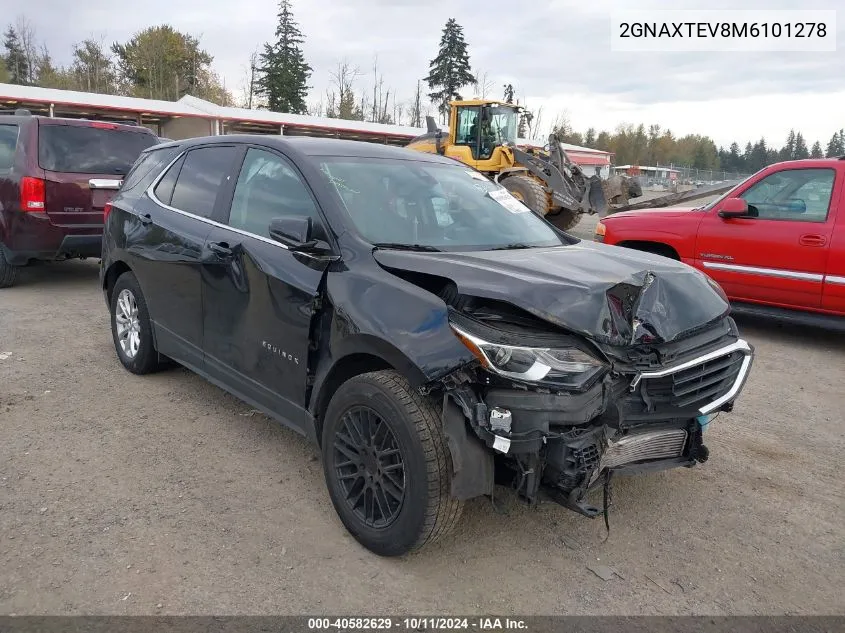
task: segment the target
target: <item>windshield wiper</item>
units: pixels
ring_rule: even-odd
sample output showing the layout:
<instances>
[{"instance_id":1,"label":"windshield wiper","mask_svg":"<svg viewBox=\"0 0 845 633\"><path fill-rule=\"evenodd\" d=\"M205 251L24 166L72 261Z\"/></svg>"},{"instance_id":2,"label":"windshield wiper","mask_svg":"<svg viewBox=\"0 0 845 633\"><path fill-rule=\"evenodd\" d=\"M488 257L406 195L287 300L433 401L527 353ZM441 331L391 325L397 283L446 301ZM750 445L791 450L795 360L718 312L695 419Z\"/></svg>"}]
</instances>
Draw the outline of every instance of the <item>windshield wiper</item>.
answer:
<instances>
[{"instance_id":1,"label":"windshield wiper","mask_svg":"<svg viewBox=\"0 0 845 633\"><path fill-rule=\"evenodd\" d=\"M387 248L391 249L415 251L428 252L439 252L442 250L432 246L417 244L393 243L375 243L374 246L378 248Z\"/></svg>"},{"instance_id":2,"label":"windshield wiper","mask_svg":"<svg viewBox=\"0 0 845 633\"><path fill-rule=\"evenodd\" d=\"M533 248L536 246L532 245L523 243L512 243L504 245L495 247L489 250L500 250L523 249Z\"/></svg>"}]
</instances>

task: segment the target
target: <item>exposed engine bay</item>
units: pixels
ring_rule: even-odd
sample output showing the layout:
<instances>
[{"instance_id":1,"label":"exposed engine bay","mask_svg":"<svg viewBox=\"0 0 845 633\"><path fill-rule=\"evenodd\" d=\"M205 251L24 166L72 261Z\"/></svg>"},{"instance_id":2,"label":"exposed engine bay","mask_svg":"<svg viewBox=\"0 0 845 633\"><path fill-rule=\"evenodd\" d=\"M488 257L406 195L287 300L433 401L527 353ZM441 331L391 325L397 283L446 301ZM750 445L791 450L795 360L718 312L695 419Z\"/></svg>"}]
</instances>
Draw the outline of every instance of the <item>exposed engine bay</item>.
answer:
<instances>
[{"instance_id":1,"label":"exposed engine bay","mask_svg":"<svg viewBox=\"0 0 845 633\"><path fill-rule=\"evenodd\" d=\"M521 498L533 504L543 496L588 517L607 516L610 476L694 466L709 459L703 431L719 411L729 411L748 374L754 350L740 338L733 319L724 315L669 340L663 342L647 322L630 329L627 335L638 341L626 346L587 339L504 301L460 294L455 284L447 284L437 293L449 307L450 327L478 359L427 388L444 394L444 430L456 461L451 493L461 498L493 494L494 484L511 486ZM604 487L604 503L600 506L587 500L589 493Z\"/></svg>"}]
</instances>

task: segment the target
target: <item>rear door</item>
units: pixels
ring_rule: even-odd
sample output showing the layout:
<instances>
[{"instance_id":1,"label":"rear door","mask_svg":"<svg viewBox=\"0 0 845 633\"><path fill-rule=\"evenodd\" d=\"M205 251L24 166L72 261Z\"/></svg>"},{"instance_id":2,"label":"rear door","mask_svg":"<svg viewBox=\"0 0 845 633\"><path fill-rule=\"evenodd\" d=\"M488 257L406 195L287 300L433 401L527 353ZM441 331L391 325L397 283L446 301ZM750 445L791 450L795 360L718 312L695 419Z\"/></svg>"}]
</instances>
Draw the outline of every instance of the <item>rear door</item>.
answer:
<instances>
[{"instance_id":1,"label":"rear door","mask_svg":"<svg viewBox=\"0 0 845 633\"><path fill-rule=\"evenodd\" d=\"M190 148L179 156L150 186L149 195L143 195L133 207L131 219L124 223L125 249L131 259L130 265L138 278L151 314L157 345L160 352L196 369L203 369L201 275L203 246L220 213L220 207L232 180L232 171L241 150L237 145L220 143Z\"/></svg>"},{"instance_id":2,"label":"rear door","mask_svg":"<svg viewBox=\"0 0 845 633\"><path fill-rule=\"evenodd\" d=\"M134 129L109 123L82 121L58 121L47 119L39 121L38 136L38 164L44 170L45 188L45 211L54 225L94 231L102 230L103 206L113 197L123 178L144 149L157 143L156 137L145 128Z\"/></svg>"},{"instance_id":3,"label":"rear door","mask_svg":"<svg viewBox=\"0 0 845 633\"><path fill-rule=\"evenodd\" d=\"M718 215L721 204L710 210L700 224L696 247L697 264L719 283L732 299L800 309L820 309L822 300L822 287L833 229L836 204L843 184L834 169L826 167L780 169L762 174L760 178L750 183L738 197L745 199L758 217L723 218Z\"/></svg>"}]
</instances>

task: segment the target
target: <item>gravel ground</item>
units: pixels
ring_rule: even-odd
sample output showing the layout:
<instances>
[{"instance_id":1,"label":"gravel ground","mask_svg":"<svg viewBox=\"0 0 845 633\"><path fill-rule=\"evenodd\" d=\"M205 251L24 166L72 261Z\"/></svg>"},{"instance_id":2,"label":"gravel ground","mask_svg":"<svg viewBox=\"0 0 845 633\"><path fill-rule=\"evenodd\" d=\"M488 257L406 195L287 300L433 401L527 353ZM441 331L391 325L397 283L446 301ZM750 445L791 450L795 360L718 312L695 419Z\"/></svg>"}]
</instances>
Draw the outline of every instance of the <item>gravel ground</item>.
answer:
<instances>
[{"instance_id":1,"label":"gravel ground","mask_svg":"<svg viewBox=\"0 0 845 633\"><path fill-rule=\"evenodd\" d=\"M498 511L482 499L470 503L458 532L445 542L402 559L382 559L370 554L345 533L330 504L316 452L302 439L189 372L180 368L144 378L123 371L114 353L95 262L74 262L26 268L18 286L0 293L0 614L296 614L300 613L531 614L842 614L845 591L845 543L841 461L845 448L841 413L845 406L845 339L836 335L744 320L739 326L757 349L757 360L735 412L721 415L709 429L710 460L700 467L617 480L609 537L601 520L589 520L552 504L529 510L503 492ZM593 223L585 222L577 232L591 236Z\"/></svg>"}]
</instances>

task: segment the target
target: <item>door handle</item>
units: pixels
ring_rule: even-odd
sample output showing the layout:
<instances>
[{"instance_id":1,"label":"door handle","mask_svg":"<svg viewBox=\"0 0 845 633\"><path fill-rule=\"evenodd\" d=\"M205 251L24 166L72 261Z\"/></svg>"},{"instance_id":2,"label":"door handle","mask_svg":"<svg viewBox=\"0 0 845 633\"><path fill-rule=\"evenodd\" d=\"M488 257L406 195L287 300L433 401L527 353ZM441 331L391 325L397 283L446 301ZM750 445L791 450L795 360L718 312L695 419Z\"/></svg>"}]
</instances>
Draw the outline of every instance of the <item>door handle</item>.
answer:
<instances>
[{"instance_id":1,"label":"door handle","mask_svg":"<svg viewBox=\"0 0 845 633\"><path fill-rule=\"evenodd\" d=\"M821 235L807 234L809 235L802 235L799 239L799 244L806 246L819 247L826 245L826 238Z\"/></svg>"},{"instance_id":2,"label":"door handle","mask_svg":"<svg viewBox=\"0 0 845 633\"><path fill-rule=\"evenodd\" d=\"M138 216L139 220L142 225L149 225L152 221L151 215L149 213L142 215Z\"/></svg>"},{"instance_id":3,"label":"door handle","mask_svg":"<svg viewBox=\"0 0 845 633\"><path fill-rule=\"evenodd\" d=\"M233 252L225 242L210 242L209 245L209 249L216 254L219 258L223 259L227 259L233 256Z\"/></svg>"}]
</instances>

